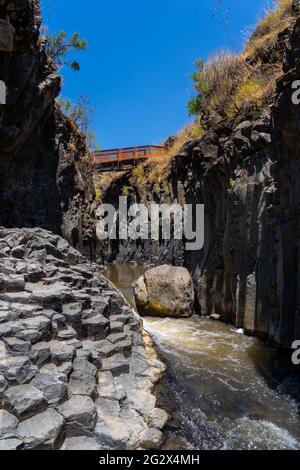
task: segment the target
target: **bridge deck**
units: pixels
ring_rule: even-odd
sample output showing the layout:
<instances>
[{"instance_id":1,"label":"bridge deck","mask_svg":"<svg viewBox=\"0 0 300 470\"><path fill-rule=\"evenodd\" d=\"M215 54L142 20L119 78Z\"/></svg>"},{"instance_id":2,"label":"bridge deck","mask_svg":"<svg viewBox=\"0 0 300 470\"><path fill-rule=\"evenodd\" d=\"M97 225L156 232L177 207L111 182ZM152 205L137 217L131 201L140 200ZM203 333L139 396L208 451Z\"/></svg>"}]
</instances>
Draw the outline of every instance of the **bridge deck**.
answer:
<instances>
[{"instance_id":1,"label":"bridge deck","mask_svg":"<svg viewBox=\"0 0 300 470\"><path fill-rule=\"evenodd\" d=\"M94 169L97 171L108 171L108 169L117 170L123 167L135 165L148 158L157 150L164 147L150 145L148 146L142 146L105 150L101 151L97 151L94 153L93 160Z\"/></svg>"}]
</instances>

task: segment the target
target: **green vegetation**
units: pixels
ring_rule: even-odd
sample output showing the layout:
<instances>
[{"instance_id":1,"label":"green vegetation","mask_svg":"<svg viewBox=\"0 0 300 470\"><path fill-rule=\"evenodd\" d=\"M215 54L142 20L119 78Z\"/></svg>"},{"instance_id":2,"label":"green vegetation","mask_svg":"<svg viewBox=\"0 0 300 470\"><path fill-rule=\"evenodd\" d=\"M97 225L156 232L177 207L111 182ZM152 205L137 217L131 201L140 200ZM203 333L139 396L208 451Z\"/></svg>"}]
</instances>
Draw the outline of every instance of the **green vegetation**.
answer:
<instances>
[{"instance_id":1,"label":"green vegetation","mask_svg":"<svg viewBox=\"0 0 300 470\"><path fill-rule=\"evenodd\" d=\"M242 65L239 57L227 51L223 51L215 55L206 63L201 60L196 62L196 71L191 75L194 82L194 89L198 94L187 104L191 115L197 115L207 112L211 112L221 108L225 107L229 96L232 94L237 81L242 73Z\"/></svg>"},{"instance_id":2,"label":"green vegetation","mask_svg":"<svg viewBox=\"0 0 300 470\"><path fill-rule=\"evenodd\" d=\"M72 61L68 60L69 53L78 52L86 50L88 42L84 39L80 39L80 35L77 31L68 39L67 34L64 30L55 35L47 35L46 40L46 50L48 55L50 59L50 65L53 64L59 68L66 66L70 67L74 71L80 71L80 64L76 61Z\"/></svg>"},{"instance_id":3,"label":"green vegetation","mask_svg":"<svg viewBox=\"0 0 300 470\"><path fill-rule=\"evenodd\" d=\"M90 150L94 150L97 145L95 136L92 130L92 122L93 112L90 106L87 96L83 95L79 98L78 103L74 103L71 99L60 97L57 101L62 110L72 121L85 135L87 144Z\"/></svg>"},{"instance_id":4,"label":"green vegetation","mask_svg":"<svg viewBox=\"0 0 300 470\"><path fill-rule=\"evenodd\" d=\"M104 194L104 192L102 188L96 188L95 190L96 194L96 198L98 201L102 201Z\"/></svg>"},{"instance_id":5,"label":"green vegetation","mask_svg":"<svg viewBox=\"0 0 300 470\"><path fill-rule=\"evenodd\" d=\"M195 63L196 69L192 76L194 84L195 96L188 102L188 108L191 115L195 115L200 117L217 113L223 118L234 118L240 111L268 106L275 87L275 81L281 73L280 64L263 63L264 52L268 51L270 47L275 44L279 33L285 29L291 22L291 10L292 0L280 0L274 3L273 8L266 12L266 17L260 21L255 31L248 42L242 55L233 54L228 51L222 51L215 55L205 63L201 59ZM251 61L247 60L251 55Z\"/></svg>"},{"instance_id":6,"label":"green vegetation","mask_svg":"<svg viewBox=\"0 0 300 470\"><path fill-rule=\"evenodd\" d=\"M122 196L127 197L130 195L130 188L128 186L124 186L121 190L121 192Z\"/></svg>"}]
</instances>

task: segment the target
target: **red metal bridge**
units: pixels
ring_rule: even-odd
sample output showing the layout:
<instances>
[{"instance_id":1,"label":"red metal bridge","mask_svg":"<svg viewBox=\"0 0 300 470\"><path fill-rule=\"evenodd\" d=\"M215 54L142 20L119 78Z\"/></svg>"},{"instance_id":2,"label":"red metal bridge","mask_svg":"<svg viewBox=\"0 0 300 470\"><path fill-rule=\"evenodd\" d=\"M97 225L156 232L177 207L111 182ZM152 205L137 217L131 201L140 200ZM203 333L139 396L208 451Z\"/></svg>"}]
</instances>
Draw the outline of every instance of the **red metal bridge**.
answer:
<instances>
[{"instance_id":1,"label":"red metal bridge","mask_svg":"<svg viewBox=\"0 0 300 470\"><path fill-rule=\"evenodd\" d=\"M141 146L124 148L96 151L93 156L93 162L94 170L99 172L103 171L107 171L123 169L129 168L143 161L150 157L156 150L164 148L160 146L149 145L147 146Z\"/></svg>"}]
</instances>

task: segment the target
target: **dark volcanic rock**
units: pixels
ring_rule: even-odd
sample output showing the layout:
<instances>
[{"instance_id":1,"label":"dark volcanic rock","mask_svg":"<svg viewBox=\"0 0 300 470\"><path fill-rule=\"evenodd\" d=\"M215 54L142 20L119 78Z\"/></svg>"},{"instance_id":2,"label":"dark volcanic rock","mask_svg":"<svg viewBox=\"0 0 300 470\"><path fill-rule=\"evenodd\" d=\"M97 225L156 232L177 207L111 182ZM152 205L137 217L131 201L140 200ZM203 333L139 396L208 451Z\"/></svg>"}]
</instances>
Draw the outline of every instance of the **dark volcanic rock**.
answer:
<instances>
[{"instance_id":1,"label":"dark volcanic rock","mask_svg":"<svg viewBox=\"0 0 300 470\"><path fill-rule=\"evenodd\" d=\"M105 416L109 408L106 403L96 401L100 397L114 400L116 413L125 409L127 418L115 417L123 430L122 447L137 448L141 445L139 436L147 427L147 419L142 420L141 428L132 442L132 433L126 425L126 419L135 416L124 386L114 383L114 377L121 378L124 373L135 389L141 388L144 374L149 375L149 395L155 404L155 398L151 393L164 368L160 361L153 361L146 351L140 329L140 321L122 296L99 272L98 265L90 262L59 237L41 229L0 229L0 257L5 254L5 263L0 263L0 276L6 271L9 264L14 270L20 260L13 255L15 246L23 253L22 268L25 277L32 268L32 257L41 245L46 244L53 254L49 259L46 254L41 266L42 270L37 278L25 283L21 292L19 283L15 284L15 292L9 284L3 287L0 299L0 449L47 449L66 448L99 448L108 431L106 426L95 426ZM62 265L66 278L49 285L49 274ZM119 428L113 426L109 431L115 450L118 445ZM142 375L138 367L136 353L144 358ZM80 270L87 282L84 287L77 284ZM121 313L116 317L108 307L113 302ZM130 334L133 330L138 337L140 346L136 348ZM117 329L120 333L110 334L115 328L117 318ZM106 373L106 382L101 375Z\"/></svg>"},{"instance_id":2,"label":"dark volcanic rock","mask_svg":"<svg viewBox=\"0 0 300 470\"><path fill-rule=\"evenodd\" d=\"M8 2L1 2L0 13L0 80L5 82L7 89L7 104L0 109L0 225L12 227L41 227L63 235L75 247L90 254L93 242L94 192L91 167L87 149L82 135L62 113L54 102L60 90L60 78L45 53L44 40L39 35L40 20L40 0L12 0ZM24 253L19 247L15 247L13 255L18 258L22 258ZM38 274L38 270L27 274L31 277Z\"/></svg>"},{"instance_id":3,"label":"dark volcanic rock","mask_svg":"<svg viewBox=\"0 0 300 470\"><path fill-rule=\"evenodd\" d=\"M300 338L300 247L300 106L292 103L293 82L300 79L300 17L299 0L294 0L290 27L280 34L273 50L265 51L263 61L270 64L274 63L274 54L278 65L283 61L283 74L278 80L271 107L256 112L251 118L242 112L234 119L211 122L206 126L204 138L187 142L173 160L171 170L161 185L140 188L134 184L131 173L127 173L107 190L104 201L116 205L123 186L131 187L130 201L168 203L205 204L205 247L199 251L186 251L183 244L150 242L141 240L133 241L114 242L102 251L103 257L109 256L120 261L134 260L156 264L166 261L170 264L183 265L189 269L193 276L199 312L232 323L249 334L258 336L284 348L291 348L293 341Z\"/></svg>"}]
</instances>

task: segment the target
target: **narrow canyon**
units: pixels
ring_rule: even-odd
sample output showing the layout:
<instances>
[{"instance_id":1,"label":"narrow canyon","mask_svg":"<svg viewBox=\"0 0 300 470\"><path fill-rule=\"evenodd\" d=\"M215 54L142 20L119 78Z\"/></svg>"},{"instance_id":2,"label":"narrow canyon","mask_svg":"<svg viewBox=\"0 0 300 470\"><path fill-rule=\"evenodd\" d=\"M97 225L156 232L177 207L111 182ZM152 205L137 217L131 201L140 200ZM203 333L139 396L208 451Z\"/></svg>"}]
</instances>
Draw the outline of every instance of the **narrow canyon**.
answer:
<instances>
[{"instance_id":1,"label":"narrow canyon","mask_svg":"<svg viewBox=\"0 0 300 470\"><path fill-rule=\"evenodd\" d=\"M152 158L127 169L108 172L95 171L93 156L79 127L64 113L57 99L63 83L58 70L49 57L41 30L42 16L40 0L1 0L0 5L0 79L7 87L6 103L0 106L0 450L36 449L41 450L300 449L300 368L292 363L293 343L300 340L300 104L295 101L296 85L300 79L300 0L281 0L275 10L258 25L241 55L220 53L217 78L215 57L209 65L199 64L195 79L203 93L190 106L197 106L195 122L179 135L170 137ZM126 196L129 204L205 205L204 246L197 251L189 251L184 240L169 239L103 240L98 237L102 203L110 204L118 211L120 196ZM152 276L149 268L159 268Z\"/></svg>"}]
</instances>

